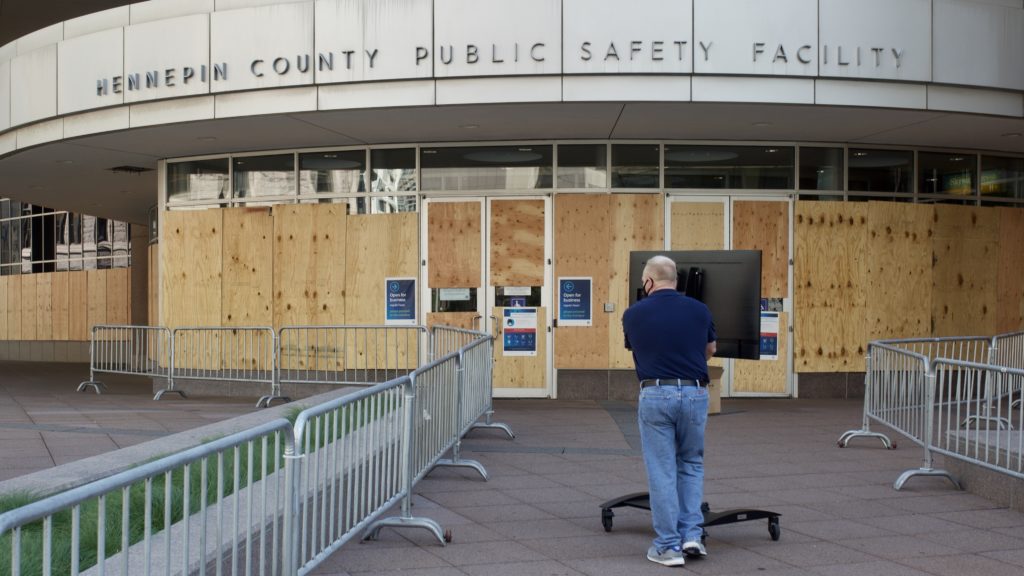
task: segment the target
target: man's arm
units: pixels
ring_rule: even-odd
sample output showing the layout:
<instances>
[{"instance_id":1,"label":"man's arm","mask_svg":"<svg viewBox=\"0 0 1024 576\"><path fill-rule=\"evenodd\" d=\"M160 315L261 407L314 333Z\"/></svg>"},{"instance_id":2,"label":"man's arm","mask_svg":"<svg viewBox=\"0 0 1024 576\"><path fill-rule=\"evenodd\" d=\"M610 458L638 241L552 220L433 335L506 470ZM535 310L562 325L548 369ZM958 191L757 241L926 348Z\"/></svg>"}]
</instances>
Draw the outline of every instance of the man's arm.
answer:
<instances>
[{"instance_id":1,"label":"man's arm","mask_svg":"<svg viewBox=\"0 0 1024 576\"><path fill-rule=\"evenodd\" d=\"M705 351L706 360L710 360L714 355L717 349L716 341L712 341L707 343Z\"/></svg>"}]
</instances>

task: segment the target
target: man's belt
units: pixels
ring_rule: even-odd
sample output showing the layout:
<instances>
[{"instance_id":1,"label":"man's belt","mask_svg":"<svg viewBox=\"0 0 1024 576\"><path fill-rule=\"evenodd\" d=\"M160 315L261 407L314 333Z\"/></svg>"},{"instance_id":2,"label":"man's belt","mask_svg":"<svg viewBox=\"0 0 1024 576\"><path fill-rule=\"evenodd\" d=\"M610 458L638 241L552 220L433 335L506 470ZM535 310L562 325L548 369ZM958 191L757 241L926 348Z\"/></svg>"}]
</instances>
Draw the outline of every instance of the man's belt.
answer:
<instances>
[{"instance_id":1,"label":"man's belt","mask_svg":"<svg viewBox=\"0 0 1024 576\"><path fill-rule=\"evenodd\" d=\"M641 380L641 387L643 388L653 386L665 386L688 387L705 387L707 384L698 380L690 379L676 379L647 379Z\"/></svg>"}]
</instances>

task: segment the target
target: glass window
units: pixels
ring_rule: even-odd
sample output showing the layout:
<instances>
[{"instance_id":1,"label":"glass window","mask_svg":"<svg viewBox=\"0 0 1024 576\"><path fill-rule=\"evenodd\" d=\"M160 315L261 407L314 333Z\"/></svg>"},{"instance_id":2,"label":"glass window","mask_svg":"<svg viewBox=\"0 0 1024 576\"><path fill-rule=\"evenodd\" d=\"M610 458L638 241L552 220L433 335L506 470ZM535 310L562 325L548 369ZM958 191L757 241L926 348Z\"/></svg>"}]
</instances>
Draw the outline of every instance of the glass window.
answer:
<instances>
[{"instance_id":1,"label":"glass window","mask_svg":"<svg viewBox=\"0 0 1024 576\"><path fill-rule=\"evenodd\" d=\"M421 149L421 176L423 190L489 190L512 189L539 189L552 188L553 158L551 145L522 145L516 146L468 147L441 147Z\"/></svg>"},{"instance_id":2,"label":"glass window","mask_svg":"<svg viewBox=\"0 0 1024 576\"><path fill-rule=\"evenodd\" d=\"M371 163L372 171L371 192L387 192L392 193L417 191L416 175L416 151L412 148L404 148L400 149L379 149L371 151Z\"/></svg>"},{"instance_id":3,"label":"glass window","mask_svg":"<svg viewBox=\"0 0 1024 576\"><path fill-rule=\"evenodd\" d=\"M1024 199L1024 158L982 156L980 185L982 197L1001 198Z\"/></svg>"},{"instance_id":4,"label":"glass window","mask_svg":"<svg viewBox=\"0 0 1024 576\"><path fill-rule=\"evenodd\" d=\"M227 158L171 163L167 165L167 196L169 202L196 200L221 200L227 198L229 186L229 167Z\"/></svg>"},{"instance_id":5,"label":"glass window","mask_svg":"<svg viewBox=\"0 0 1024 576\"><path fill-rule=\"evenodd\" d=\"M794 149L790 147L768 146L666 146L665 157L665 187L670 188L718 188L741 189L794 189Z\"/></svg>"},{"instance_id":6,"label":"glass window","mask_svg":"<svg viewBox=\"0 0 1024 576\"><path fill-rule=\"evenodd\" d=\"M321 152L300 154L299 193L303 195L324 194L343 194L365 192L366 150L351 150L347 151Z\"/></svg>"},{"instance_id":7,"label":"glass window","mask_svg":"<svg viewBox=\"0 0 1024 576\"><path fill-rule=\"evenodd\" d=\"M557 187L562 188L607 188L607 146L603 144L584 144L582 145L558 145L558 180Z\"/></svg>"},{"instance_id":8,"label":"glass window","mask_svg":"<svg viewBox=\"0 0 1024 576\"><path fill-rule=\"evenodd\" d=\"M847 160L849 168L848 177L848 187L849 191L872 192L894 192L907 193L911 191L910 185L913 173L913 155L911 151L899 150L855 149L851 148Z\"/></svg>"},{"instance_id":9,"label":"glass window","mask_svg":"<svg viewBox=\"0 0 1024 576\"><path fill-rule=\"evenodd\" d=\"M380 214L406 212L415 212L417 209L417 197L413 195L385 196L373 195L349 199L349 214Z\"/></svg>"},{"instance_id":10,"label":"glass window","mask_svg":"<svg viewBox=\"0 0 1024 576\"><path fill-rule=\"evenodd\" d=\"M844 153L842 148L801 147L799 161L800 167L799 186L801 190L844 190Z\"/></svg>"},{"instance_id":11,"label":"glass window","mask_svg":"<svg viewBox=\"0 0 1024 576\"><path fill-rule=\"evenodd\" d=\"M975 192L977 157L971 154L957 153L947 153L919 152L918 157L919 174L918 183L918 193L923 194L941 194L963 196L973 196Z\"/></svg>"},{"instance_id":12,"label":"glass window","mask_svg":"<svg viewBox=\"0 0 1024 576\"><path fill-rule=\"evenodd\" d=\"M612 188L659 188L660 146L651 144L629 145L612 145Z\"/></svg>"},{"instance_id":13,"label":"glass window","mask_svg":"<svg viewBox=\"0 0 1024 576\"><path fill-rule=\"evenodd\" d=\"M295 161L293 153L280 155L260 156L235 158L233 162L233 198L253 198L273 196L284 196L295 195Z\"/></svg>"}]
</instances>

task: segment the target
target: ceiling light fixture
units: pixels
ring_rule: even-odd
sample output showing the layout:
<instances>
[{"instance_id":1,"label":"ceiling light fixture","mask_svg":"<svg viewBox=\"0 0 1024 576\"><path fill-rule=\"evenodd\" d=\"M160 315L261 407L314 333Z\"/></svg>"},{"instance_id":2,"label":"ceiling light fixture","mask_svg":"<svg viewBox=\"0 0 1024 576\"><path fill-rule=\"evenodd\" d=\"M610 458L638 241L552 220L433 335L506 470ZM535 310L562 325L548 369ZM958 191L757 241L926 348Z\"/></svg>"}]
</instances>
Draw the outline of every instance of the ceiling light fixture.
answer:
<instances>
[{"instance_id":1,"label":"ceiling light fixture","mask_svg":"<svg viewBox=\"0 0 1024 576\"><path fill-rule=\"evenodd\" d=\"M756 122L752 123L752 126L757 127L767 127L772 126L772 122L758 121L760 122Z\"/></svg>"},{"instance_id":2,"label":"ceiling light fixture","mask_svg":"<svg viewBox=\"0 0 1024 576\"><path fill-rule=\"evenodd\" d=\"M1018 132L1011 132L1007 133L1004 133L1000 136L1007 138L1017 138L1022 136L1022 133Z\"/></svg>"},{"instance_id":3,"label":"ceiling light fixture","mask_svg":"<svg viewBox=\"0 0 1024 576\"><path fill-rule=\"evenodd\" d=\"M476 129L480 127L478 124L474 124L471 123L467 124L459 125L459 128L464 129Z\"/></svg>"}]
</instances>

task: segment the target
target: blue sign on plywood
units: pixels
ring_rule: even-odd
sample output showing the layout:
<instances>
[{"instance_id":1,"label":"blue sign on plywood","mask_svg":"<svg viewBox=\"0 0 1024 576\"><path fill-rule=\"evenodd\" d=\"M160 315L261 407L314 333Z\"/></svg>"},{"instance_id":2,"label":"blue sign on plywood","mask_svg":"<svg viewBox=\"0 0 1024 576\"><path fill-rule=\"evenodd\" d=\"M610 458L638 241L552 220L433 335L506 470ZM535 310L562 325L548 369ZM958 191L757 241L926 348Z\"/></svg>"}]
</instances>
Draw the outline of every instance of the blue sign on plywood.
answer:
<instances>
[{"instance_id":1,"label":"blue sign on plywood","mask_svg":"<svg viewBox=\"0 0 1024 576\"><path fill-rule=\"evenodd\" d=\"M559 277L558 326L592 326L592 277L587 277Z\"/></svg>"},{"instance_id":2,"label":"blue sign on plywood","mask_svg":"<svg viewBox=\"0 0 1024 576\"><path fill-rule=\"evenodd\" d=\"M385 325L416 325L416 278L385 278Z\"/></svg>"}]
</instances>

